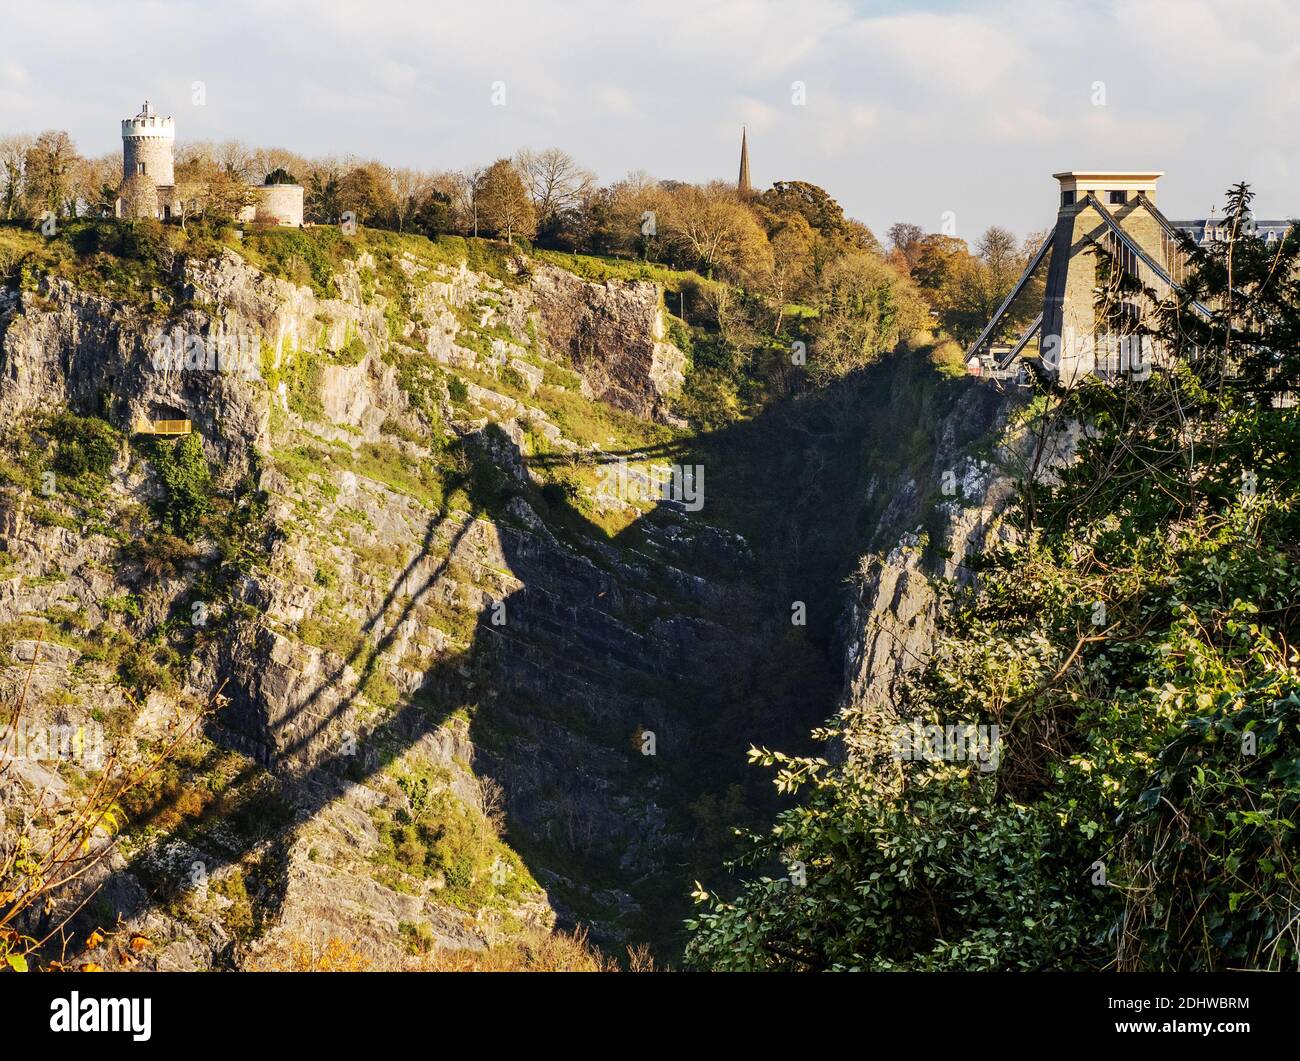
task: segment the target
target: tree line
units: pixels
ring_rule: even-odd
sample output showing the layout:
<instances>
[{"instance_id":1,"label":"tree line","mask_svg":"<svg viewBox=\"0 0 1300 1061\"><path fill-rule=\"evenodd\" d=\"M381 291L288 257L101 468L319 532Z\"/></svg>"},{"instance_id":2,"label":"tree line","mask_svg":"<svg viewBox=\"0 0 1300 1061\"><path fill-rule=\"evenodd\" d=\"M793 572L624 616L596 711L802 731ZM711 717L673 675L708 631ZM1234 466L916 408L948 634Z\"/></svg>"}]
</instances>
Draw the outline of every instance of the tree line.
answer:
<instances>
[{"instance_id":1,"label":"tree line","mask_svg":"<svg viewBox=\"0 0 1300 1061\"><path fill-rule=\"evenodd\" d=\"M802 380L823 382L869 362L899 343L919 337L950 337L963 344L974 338L1011 288L1041 236L1021 244L1006 229L990 228L970 248L964 240L907 223L893 225L883 245L866 225L850 217L827 191L809 182L785 179L758 193L742 194L731 182L687 183L636 172L606 185L562 148L526 149L490 164L456 171L395 167L351 156L310 158L279 148L253 148L237 140L181 142L175 152L176 201L181 204L178 222L229 223L252 198L250 184L301 183L307 222L326 226L350 219L367 227L439 237L443 234L528 242L552 250L637 259L699 274L698 311L718 338L697 360L706 407L694 411L705 420L729 419L747 406L746 390L787 392ZM0 213L7 220L111 216L120 198L127 216L152 213L152 189L136 179L121 183L121 153L83 157L66 131L0 138ZM1033 316L1042 287L1024 293L1022 313L1009 315L1009 330ZM805 365L792 362L791 347L801 340L811 352Z\"/></svg>"}]
</instances>

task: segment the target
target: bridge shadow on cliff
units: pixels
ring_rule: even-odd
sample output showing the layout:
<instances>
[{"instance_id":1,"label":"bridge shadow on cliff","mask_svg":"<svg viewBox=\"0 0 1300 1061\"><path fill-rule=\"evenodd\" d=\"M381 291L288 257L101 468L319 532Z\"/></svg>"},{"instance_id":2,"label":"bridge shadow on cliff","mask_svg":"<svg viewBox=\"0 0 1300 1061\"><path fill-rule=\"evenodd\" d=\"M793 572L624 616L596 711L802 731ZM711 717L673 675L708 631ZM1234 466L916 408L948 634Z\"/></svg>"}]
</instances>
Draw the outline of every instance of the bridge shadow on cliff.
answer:
<instances>
[{"instance_id":1,"label":"bridge shadow on cliff","mask_svg":"<svg viewBox=\"0 0 1300 1061\"><path fill-rule=\"evenodd\" d=\"M967 434L985 431L998 398L968 381L943 380L926 364L894 359L819 393L781 402L752 420L646 450L535 458L523 455L495 428L466 441L467 451L500 466L614 462L623 457L704 466L704 507L697 516L657 509L610 538L567 494L540 490L526 479L464 473L453 483L469 500L469 520L447 511L431 515L418 548L364 626L365 639L277 721L278 755L265 763L279 779L240 830L210 828L220 817L171 830L152 850L185 839L208 873L257 855L256 898L267 924L283 901L290 854L299 829L358 782L375 776L468 707L476 773L496 780L504 793L505 837L547 891L564 924L593 924L598 943L650 940L664 957L678 954L691 880L717 874L737 822L763 822L776 806L769 776L745 767L745 751L753 743L804 751L809 729L832 715L843 681L836 626L845 609L848 579L892 510L879 485L898 475L925 476L945 415L959 400L973 405ZM496 521L507 568L521 586L479 615L471 644L428 668L420 691L352 743L342 740L359 693L399 631L440 583L457 548L480 517ZM192 883L145 851L106 883L96 919L109 907L126 918L178 900ZM518 497L542 516L546 532L520 525ZM136 829L166 820L166 799L134 821ZM713 523L742 536L748 547L706 530ZM255 782L261 771L250 766L231 786ZM805 606L806 626L791 622L796 601ZM88 911L72 924L75 931L93 927ZM646 730L654 733L654 755L644 755Z\"/></svg>"}]
</instances>

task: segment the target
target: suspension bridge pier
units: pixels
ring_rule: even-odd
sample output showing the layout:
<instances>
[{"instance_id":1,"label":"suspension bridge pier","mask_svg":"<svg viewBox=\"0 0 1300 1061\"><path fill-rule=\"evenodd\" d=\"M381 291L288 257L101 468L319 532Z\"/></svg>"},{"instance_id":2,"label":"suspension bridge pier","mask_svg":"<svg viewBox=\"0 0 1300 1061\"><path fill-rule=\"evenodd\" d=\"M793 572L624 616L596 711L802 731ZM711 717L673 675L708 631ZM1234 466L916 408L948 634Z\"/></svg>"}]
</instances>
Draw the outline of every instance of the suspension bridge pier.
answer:
<instances>
[{"instance_id":1,"label":"suspension bridge pier","mask_svg":"<svg viewBox=\"0 0 1300 1061\"><path fill-rule=\"evenodd\" d=\"M1098 321L1097 295L1100 284L1097 247L1105 247L1123 271L1141 276L1139 248L1167 276L1172 249L1168 244L1169 226L1155 208L1156 185L1163 173L1154 171L1129 173L1068 171L1053 174L1060 186L1060 207L1051 242L1051 257L1044 298L1040 347L1044 352L1044 368L1066 386L1099 366L1098 360L1108 360L1114 333L1109 321ZM1142 313L1142 306L1125 306L1130 324L1136 324Z\"/></svg>"},{"instance_id":2,"label":"suspension bridge pier","mask_svg":"<svg viewBox=\"0 0 1300 1061\"><path fill-rule=\"evenodd\" d=\"M1036 337L1040 372L1067 386L1089 373L1105 377L1145 370L1162 355L1141 326L1148 308L1111 290L1102 298L1106 280L1100 267L1103 254L1112 266L1162 297L1179 288L1184 263L1178 240L1181 232L1202 243L1216 237L1212 221L1170 222L1155 205L1160 171L1070 171L1052 174L1059 184L1059 207L1055 225L989 323L967 352L967 359L976 358L1001 335L1010 309L1035 276L1046 270L1042 311L996 360L1000 375L1010 373ZM1196 302L1192 309L1209 316L1209 309Z\"/></svg>"}]
</instances>

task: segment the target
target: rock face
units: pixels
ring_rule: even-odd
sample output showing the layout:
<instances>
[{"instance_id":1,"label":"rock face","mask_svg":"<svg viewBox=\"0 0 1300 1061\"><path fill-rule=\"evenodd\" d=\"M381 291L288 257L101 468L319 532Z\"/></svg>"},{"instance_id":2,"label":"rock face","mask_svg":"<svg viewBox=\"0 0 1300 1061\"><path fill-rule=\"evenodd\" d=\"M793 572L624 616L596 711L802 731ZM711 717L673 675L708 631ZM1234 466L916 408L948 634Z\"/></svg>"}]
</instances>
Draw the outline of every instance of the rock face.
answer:
<instances>
[{"instance_id":1,"label":"rock face","mask_svg":"<svg viewBox=\"0 0 1300 1061\"><path fill-rule=\"evenodd\" d=\"M941 436L919 486L918 478L874 479L870 487L893 497L870 537L876 547L863 556L851 603L841 622L845 668L841 716L852 716L854 725L882 730L898 721L895 709L903 683L929 661L943 605L945 586L971 586L978 578L965 561L1014 536L1003 515L1016 493L1016 480L1028 478L1031 469L1039 482L1052 483L1055 468L1071 461L1079 428L1070 424L1045 439L1037 462L1034 451L1039 442L1026 427L1010 425L1009 417L1024 404L1022 392L972 391L946 415ZM992 449L988 457L973 456L973 450ZM938 488L939 500L927 506L926 495L933 496Z\"/></svg>"},{"instance_id":2,"label":"rock face","mask_svg":"<svg viewBox=\"0 0 1300 1061\"><path fill-rule=\"evenodd\" d=\"M679 392L684 378L685 355L666 339L659 287L649 281L631 280L590 284L555 266L543 266L533 275L532 286L545 335L554 350L567 354L596 397L642 417L663 420L668 416L667 399Z\"/></svg>"},{"instance_id":3,"label":"rock face","mask_svg":"<svg viewBox=\"0 0 1300 1061\"><path fill-rule=\"evenodd\" d=\"M139 309L77 288L66 280L52 279L41 293L23 291L0 317L0 420L11 422L31 412L50 410L69 405L103 414L123 428L145 419L190 418L203 435L215 460L242 470L246 447L263 437L267 407L265 397L245 386L232 372L154 370L153 353L160 337L172 334L212 337L212 322L191 312L171 322L162 322ZM242 321L231 320L231 329L242 328Z\"/></svg>"},{"instance_id":4,"label":"rock face","mask_svg":"<svg viewBox=\"0 0 1300 1061\"><path fill-rule=\"evenodd\" d=\"M125 432L153 419L190 419L223 492L255 473L266 512L236 516L234 538L198 542L179 559L153 559L160 544L142 506L162 490L144 458L122 446L90 531L79 501L0 488L0 581L0 631L37 616L60 616L38 658L30 629L1 646L0 681L13 691L35 660L36 718L89 725L102 715L114 735L142 748L169 737L198 704L216 704L170 798L195 808L228 784L232 811L209 828L181 817L165 800L136 814L173 823L161 832L136 833L89 878L127 930L147 933L157 944L131 968L190 968L258 964L338 937L384 968L410 961L409 945L483 947L522 927L585 921L603 944L642 939L645 912L624 882L645 881L679 863L685 838L670 812L672 777L644 765L640 733L680 758L697 730L690 697L676 698L736 647L709 613L725 614L736 591L665 562L658 551L717 564L747 555L743 541L664 506L642 514L644 546L615 542L586 519L595 482L580 487L577 509L545 492L548 466L597 452L562 429L545 382L552 370L579 368L611 399L648 417L666 417L666 396L681 383L681 353L662 340L654 285L589 285L551 269L525 282L399 256L390 264L400 286L378 295L376 262L364 253L342 267L332 299L258 271L230 251L203 261L176 261L179 298L169 317L53 278L0 300L0 413L8 424L31 423L62 407L102 415ZM421 855L442 833L402 834L419 813L408 788L423 777L444 813L489 837L501 830L535 853L526 868L501 845L502 881ZM114 664L100 661L100 639L137 647L199 604L205 617L175 683L139 700L125 697ZM534 341L533 320L559 322L560 301L571 298L577 347ZM97 646L87 664L73 644Z\"/></svg>"}]
</instances>

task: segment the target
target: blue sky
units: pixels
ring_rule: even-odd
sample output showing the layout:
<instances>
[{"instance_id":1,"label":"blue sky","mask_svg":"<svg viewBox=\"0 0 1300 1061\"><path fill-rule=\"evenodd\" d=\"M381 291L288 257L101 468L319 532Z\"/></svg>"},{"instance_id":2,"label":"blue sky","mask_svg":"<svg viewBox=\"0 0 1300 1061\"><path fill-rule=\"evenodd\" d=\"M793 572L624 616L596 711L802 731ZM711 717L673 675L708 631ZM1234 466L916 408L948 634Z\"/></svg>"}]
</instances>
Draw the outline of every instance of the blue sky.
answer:
<instances>
[{"instance_id":1,"label":"blue sky","mask_svg":"<svg viewBox=\"0 0 1300 1061\"><path fill-rule=\"evenodd\" d=\"M734 179L741 124L749 126L754 183L800 178L823 185L853 214L881 232L898 219L937 229L948 210L967 239L996 222L1022 234L1047 226L1057 206L1053 171L1072 168L1164 169L1159 202L1170 215L1203 215L1237 178L1256 184L1259 214L1300 214L1300 6L1288 0L1001 0L995 2L847 3L842 0L656 0L654 4L587 0L477 0L473 2L180 2L43 0L38 4L0 0L0 132L66 128L87 154L116 148L119 119L134 113L145 96L176 119L180 138L225 138L315 154L376 156L394 165L453 168L486 162L524 146L563 146L608 182L634 169L681 180ZM505 106L492 105L493 83L505 82ZM205 84L206 104L190 103L195 80ZM794 82L805 85L805 103L795 104Z\"/></svg>"}]
</instances>

